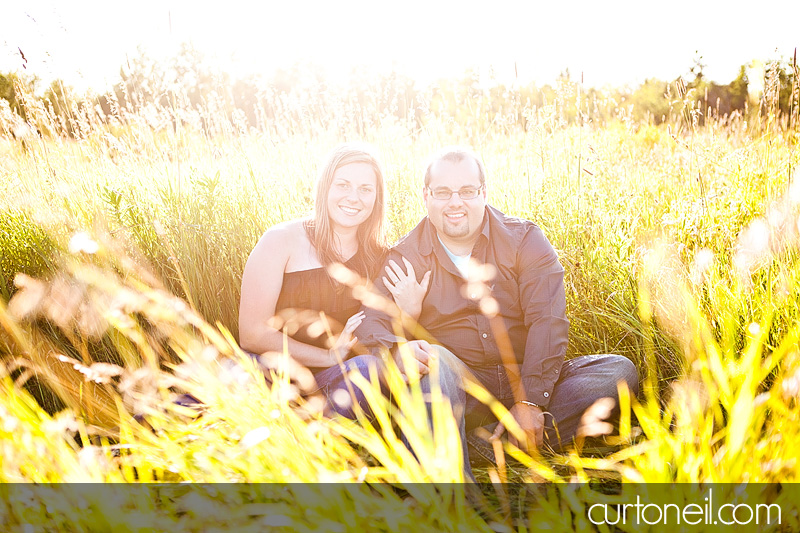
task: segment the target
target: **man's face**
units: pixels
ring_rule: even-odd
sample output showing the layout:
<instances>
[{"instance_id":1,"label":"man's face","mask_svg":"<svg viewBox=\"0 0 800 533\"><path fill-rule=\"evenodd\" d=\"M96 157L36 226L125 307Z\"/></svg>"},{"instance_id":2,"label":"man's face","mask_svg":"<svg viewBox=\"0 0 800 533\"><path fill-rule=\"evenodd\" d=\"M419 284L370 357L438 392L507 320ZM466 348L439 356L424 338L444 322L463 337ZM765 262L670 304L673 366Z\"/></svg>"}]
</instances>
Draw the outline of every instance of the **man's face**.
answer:
<instances>
[{"instance_id":1,"label":"man's face","mask_svg":"<svg viewBox=\"0 0 800 533\"><path fill-rule=\"evenodd\" d=\"M457 192L469 189L479 189L481 185L478 164L471 158L466 158L458 162L439 160L431 167L430 182L423 192L429 218L442 240L458 243L469 243L480 231L484 215L487 195L485 188L481 189L475 199L462 199ZM445 194L449 191L455 192L447 199L436 199L432 190Z\"/></svg>"}]
</instances>

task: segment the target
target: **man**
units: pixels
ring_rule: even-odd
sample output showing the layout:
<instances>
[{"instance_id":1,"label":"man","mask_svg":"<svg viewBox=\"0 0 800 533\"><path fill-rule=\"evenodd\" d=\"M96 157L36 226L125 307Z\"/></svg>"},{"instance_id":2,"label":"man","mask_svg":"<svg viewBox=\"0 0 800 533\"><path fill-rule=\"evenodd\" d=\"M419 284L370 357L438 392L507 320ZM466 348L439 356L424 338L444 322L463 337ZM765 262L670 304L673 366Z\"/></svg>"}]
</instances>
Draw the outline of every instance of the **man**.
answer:
<instances>
[{"instance_id":1,"label":"man","mask_svg":"<svg viewBox=\"0 0 800 533\"><path fill-rule=\"evenodd\" d=\"M530 221L509 217L488 204L484 165L474 152L458 147L445 149L430 161L425 174L423 195L428 215L391 250L385 269L387 275L380 289L387 297L410 278L418 291L426 291L419 313L411 313L435 341L397 337L388 315L370 310L356 333L360 341L375 353L389 348L403 371L399 355L403 346L413 355L421 375L425 375L432 359L439 359L439 384L445 396L450 400L461 431L466 476L472 478L467 452L466 431L493 421L489 408L464 392L463 379L471 375L508 409L527 437L521 444L531 448L545 444L557 449L570 442L576 434L582 413L599 398L617 398L617 382L624 382L634 392L639 384L634 364L622 357L611 355L582 356L565 362L569 323L565 315L564 272L556 253L538 226ZM488 296L476 280L492 276L484 285L490 290ZM431 390L430 377L422 377L423 390ZM495 438L504 432L503 423L496 425ZM426 272L418 283L415 273ZM406 270L399 266L406 259Z\"/></svg>"}]
</instances>

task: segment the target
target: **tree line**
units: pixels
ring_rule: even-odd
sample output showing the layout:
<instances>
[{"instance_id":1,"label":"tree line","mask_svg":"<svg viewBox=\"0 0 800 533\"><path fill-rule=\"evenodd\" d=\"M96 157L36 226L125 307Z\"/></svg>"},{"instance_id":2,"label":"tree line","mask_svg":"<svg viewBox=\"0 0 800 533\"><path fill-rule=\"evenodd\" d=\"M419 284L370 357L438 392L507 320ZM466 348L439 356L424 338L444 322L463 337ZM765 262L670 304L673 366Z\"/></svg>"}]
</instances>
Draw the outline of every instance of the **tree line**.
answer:
<instances>
[{"instance_id":1,"label":"tree line","mask_svg":"<svg viewBox=\"0 0 800 533\"><path fill-rule=\"evenodd\" d=\"M153 128L195 127L211 135L233 130L255 130L290 134L300 130L313 133L318 128L351 128L361 133L376 122L389 119L420 128L430 114L451 119L468 127L488 121L501 128L525 130L536 111L549 107L558 123L601 122L622 117L655 124L674 120L702 126L709 117L718 118L772 114L783 117L788 126L796 126L798 110L798 69L796 59L768 62L759 85L764 88L760 95L752 94L746 66L742 65L736 78L727 84L712 83L704 74L705 65L697 58L688 73L671 80L648 79L635 88L585 88L566 71L552 84L507 85L482 81L477 71L469 70L459 79L444 79L420 88L412 78L397 73L377 74L356 68L347 74L344 82L330 83L322 66L303 62L277 71L268 79L254 76L234 79L225 72L210 67L197 49L186 43L174 57L158 62L141 51L120 69L118 82L104 94L80 94L58 79L41 91L38 78L12 73L0 74L0 132L13 133L13 123L25 122L44 135L79 137L92 119L107 123L121 122L135 114L150 116Z\"/></svg>"}]
</instances>

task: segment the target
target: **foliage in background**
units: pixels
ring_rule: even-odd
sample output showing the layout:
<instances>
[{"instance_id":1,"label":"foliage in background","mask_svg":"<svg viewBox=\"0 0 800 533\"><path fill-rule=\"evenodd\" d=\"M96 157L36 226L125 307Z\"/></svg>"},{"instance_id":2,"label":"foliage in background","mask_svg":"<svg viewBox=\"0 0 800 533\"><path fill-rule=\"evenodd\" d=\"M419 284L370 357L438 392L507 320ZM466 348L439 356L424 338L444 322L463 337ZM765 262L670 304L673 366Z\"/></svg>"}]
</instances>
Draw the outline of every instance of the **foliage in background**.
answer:
<instances>
[{"instance_id":1,"label":"foliage in background","mask_svg":"<svg viewBox=\"0 0 800 533\"><path fill-rule=\"evenodd\" d=\"M128 60L121 68L117 84L103 94L79 94L58 79L41 91L38 78L13 73L0 75L0 98L8 102L12 111L42 133L81 137L80 116L84 115L126 116L139 114L140 110L169 110L169 116L150 122L151 126L178 128L187 125L215 136L229 121L241 132L253 128L276 136L353 128L362 137L379 117L388 117L414 128L423 127L429 115L451 117L464 127L477 127L485 119L496 127L519 131L528 128L527 110L556 105L560 111L560 119L572 124L588 119L603 123L614 120L625 109L635 120L656 124L675 120L671 113L694 114L694 120L703 125L707 118L721 119L738 115L754 120L768 113L767 101L788 118L798 107L796 58L766 61L754 60L742 65L736 78L729 83L716 83L705 77L702 57L695 58L689 71L671 80L648 79L636 87L586 87L567 69L553 84L522 84L515 80L509 87L499 82L492 73L482 75L476 70L467 70L461 79L441 79L424 87L400 73L379 74L356 68L334 83L323 66L304 62L279 70L268 78L252 75L234 79L226 72L208 67L201 52L186 42L175 56L159 62L142 52ZM46 128L29 108L39 106L55 116L57 129Z\"/></svg>"}]
</instances>

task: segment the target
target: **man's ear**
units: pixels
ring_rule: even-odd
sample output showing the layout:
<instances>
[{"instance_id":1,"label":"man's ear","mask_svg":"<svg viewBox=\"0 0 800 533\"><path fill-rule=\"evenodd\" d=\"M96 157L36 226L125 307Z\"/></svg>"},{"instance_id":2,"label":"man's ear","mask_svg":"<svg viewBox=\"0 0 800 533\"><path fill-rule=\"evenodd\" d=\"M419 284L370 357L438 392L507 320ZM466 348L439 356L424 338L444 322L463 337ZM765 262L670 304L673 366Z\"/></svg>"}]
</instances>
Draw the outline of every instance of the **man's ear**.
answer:
<instances>
[{"instance_id":1,"label":"man's ear","mask_svg":"<svg viewBox=\"0 0 800 533\"><path fill-rule=\"evenodd\" d=\"M427 186L423 186L422 191L422 196L424 201L427 202L428 200L429 191Z\"/></svg>"}]
</instances>

